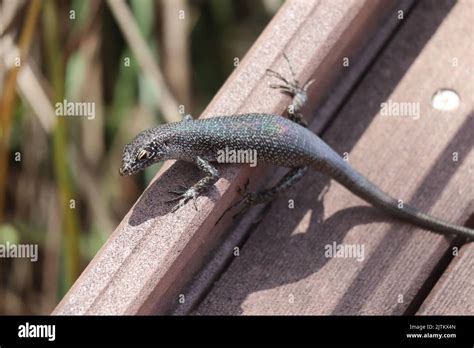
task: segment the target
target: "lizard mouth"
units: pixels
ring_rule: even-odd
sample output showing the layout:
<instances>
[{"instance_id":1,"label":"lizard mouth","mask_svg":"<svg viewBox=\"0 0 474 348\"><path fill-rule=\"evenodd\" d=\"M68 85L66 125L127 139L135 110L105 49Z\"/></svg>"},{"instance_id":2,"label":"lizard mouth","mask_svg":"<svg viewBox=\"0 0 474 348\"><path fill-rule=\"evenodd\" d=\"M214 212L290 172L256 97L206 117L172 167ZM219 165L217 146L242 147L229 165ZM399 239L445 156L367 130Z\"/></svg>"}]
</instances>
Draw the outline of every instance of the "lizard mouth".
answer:
<instances>
[{"instance_id":1,"label":"lizard mouth","mask_svg":"<svg viewBox=\"0 0 474 348\"><path fill-rule=\"evenodd\" d=\"M119 174L122 176L127 176L131 174L130 172L130 168L127 166L121 166L119 169Z\"/></svg>"}]
</instances>

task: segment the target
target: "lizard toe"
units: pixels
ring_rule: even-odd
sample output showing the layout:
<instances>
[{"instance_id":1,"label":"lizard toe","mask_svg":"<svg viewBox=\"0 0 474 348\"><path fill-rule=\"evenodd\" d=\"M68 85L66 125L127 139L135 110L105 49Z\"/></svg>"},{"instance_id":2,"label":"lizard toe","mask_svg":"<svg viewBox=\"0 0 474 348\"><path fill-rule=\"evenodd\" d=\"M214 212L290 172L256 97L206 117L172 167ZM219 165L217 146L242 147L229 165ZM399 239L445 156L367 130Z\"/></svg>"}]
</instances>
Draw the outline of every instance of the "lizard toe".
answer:
<instances>
[{"instance_id":1,"label":"lizard toe","mask_svg":"<svg viewBox=\"0 0 474 348\"><path fill-rule=\"evenodd\" d=\"M166 202L169 203L179 201L179 203L175 205L172 209L172 213L173 212L184 206L188 201L192 199L195 209L198 210L196 205L197 193L193 188L190 188L185 190L179 190L169 191L170 193L177 194L178 196L171 199Z\"/></svg>"}]
</instances>

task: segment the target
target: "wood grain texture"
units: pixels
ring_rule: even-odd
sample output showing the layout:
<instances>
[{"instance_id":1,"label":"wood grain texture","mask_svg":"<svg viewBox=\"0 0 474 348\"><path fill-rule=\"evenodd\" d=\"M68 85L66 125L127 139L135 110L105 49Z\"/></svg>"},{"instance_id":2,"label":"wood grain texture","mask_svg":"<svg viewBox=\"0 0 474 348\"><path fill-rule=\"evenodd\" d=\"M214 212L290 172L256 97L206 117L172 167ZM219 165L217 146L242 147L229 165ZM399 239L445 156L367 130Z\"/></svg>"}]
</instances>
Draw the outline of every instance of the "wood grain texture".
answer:
<instances>
[{"instance_id":1,"label":"wood grain texture","mask_svg":"<svg viewBox=\"0 0 474 348\"><path fill-rule=\"evenodd\" d=\"M369 206L333 181L322 200L317 199L330 180L313 172L293 189L276 201L232 262L196 310L197 314L412 314L420 291L436 270L441 260L450 250L451 239L394 220ZM471 213L474 194L472 179L474 117L472 97L474 90L470 67L473 55L472 41L464 39L473 36L473 2L444 1L440 2L422 1L416 6L400 30L339 113L323 137L338 153L348 152L350 164L386 191L425 212L462 225ZM462 103L457 110L450 112L436 111L431 105L431 97L439 88L451 88L459 93ZM420 103L420 118L381 116L380 103L389 101ZM364 246L364 259L325 257L325 245L340 244ZM295 201L295 209L288 209L290 199ZM453 161L453 152L458 153L459 161ZM457 65L453 65L453 58L457 58Z\"/></svg>"},{"instance_id":2,"label":"wood grain texture","mask_svg":"<svg viewBox=\"0 0 474 348\"><path fill-rule=\"evenodd\" d=\"M315 133L319 134L348 97L354 87L374 61L386 42L402 23L397 16L400 10L407 15L415 2L410 0L398 1L394 7L387 7L385 13L378 12L370 17L374 20L372 25L376 25L376 31L372 37L367 36L365 41L362 41L350 56L350 65L344 68L330 92L314 110L306 110L311 116L305 118L309 120L313 119L312 129ZM228 226L223 239L204 265L183 290L183 294L187 300L183 303L179 303L169 312L175 315L189 314L227 266L234 256L235 248L241 246L251 233L255 224L267 209L267 205L257 205L251 209L237 222L233 221L229 225L229 221L236 212L235 210L229 211L220 222ZM257 191L276 184L285 174L289 169L273 166L268 170L256 171L252 176L248 187L249 191Z\"/></svg>"},{"instance_id":3,"label":"wood grain texture","mask_svg":"<svg viewBox=\"0 0 474 348\"><path fill-rule=\"evenodd\" d=\"M235 197L237 187L243 184L250 174L250 169L234 166L219 167L222 177L211 191L198 199L199 212L195 211L191 203L174 214L170 213L171 206L164 204L168 196L168 191L181 182L196 182L200 175L192 165L184 163L166 164L117 228L55 310L53 314L137 314L162 313L177 301L180 291L219 241L224 225L219 229L214 228L215 222ZM271 22L205 111L203 116L240 113L248 111L281 113L290 100L268 88L269 80L264 76L266 67L283 72L287 68L281 55L284 51L288 53L300 80L307 80L315 73L318 77L318 84L311 91L312 108L328 93L343 66L335 63L344 56L351 56L359 43L371 37L383 15L394 2L367 0L340 0L328 2L314 2L293 0L286 3Z\"/></svg>"},{"instance_id":4,"label":"wood grain texture","mask_svg":"<svg viewBox=\"0 0 474 348\"><path fill-rule=\"evenodd\" d=\"M437 283L426 300L417 312L417 315L474 315L474 244L471 243L461 248L458 255L454 257L451 263Z\"/></svg>"}]
</instances>

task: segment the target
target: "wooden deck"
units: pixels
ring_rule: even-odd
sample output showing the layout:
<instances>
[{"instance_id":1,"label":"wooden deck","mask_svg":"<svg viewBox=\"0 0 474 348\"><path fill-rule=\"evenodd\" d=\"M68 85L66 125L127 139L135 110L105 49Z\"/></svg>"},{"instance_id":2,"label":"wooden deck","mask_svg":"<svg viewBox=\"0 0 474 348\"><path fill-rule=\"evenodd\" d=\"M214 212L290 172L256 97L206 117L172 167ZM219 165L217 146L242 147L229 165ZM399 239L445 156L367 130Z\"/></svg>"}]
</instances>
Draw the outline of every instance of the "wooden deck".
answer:
<instances>
[{"instance_id":1,"label":"wooden deck","mask_svg":"<svg viewBox=\"0 0 474 348\"><path fill-rule=\"evenodd\" d=\"M189 205L175 214L163 203L166 191L180 180L193 183L200 175L191 165L176 163L164 168L138 201L54 312L58 314L141 314L164 313L208 315L223 314L474 314L474 247L458 239L449 238L396 221L366 204L338 184L315 172L310 172L302 182L267 207L255 207L239 221L233 221L229 214L215 227L217 220L237 196L236 189L250 177L253 189L265 186L281 177L285 170L266 167L251 171L247 168L228 166L220 168L223 177L208 195L198 200L199 212ZM281 54L286 52L295 66L300 81L316 78L306 113L312 129L341 154L348 152L350 164L392 195L424 211L449 221L473 227L474 197L474 81L472 76L474 3L470 1L422 1L412 6L412 1L394 2L366 0L328 2L290 1L285 4L205 111L204 116L253 111L281 113L288 99L268 88L269 79L263 75L267 67L284 72L287 68ZM412 102L419 106L419 119L381 115L380 104L389 102ZM460 107L451 112L436 110L432 105L432 96L442 87L456 91L461 99ZM363 246L363 258L330 258L325 256L326 247L335 244ZM349 57L349 67L343 67L343 57ZM289 200L294 200L294 209L289 208ZM404 20L397 18L402 9Z\"/></svg>"}]
</instances>

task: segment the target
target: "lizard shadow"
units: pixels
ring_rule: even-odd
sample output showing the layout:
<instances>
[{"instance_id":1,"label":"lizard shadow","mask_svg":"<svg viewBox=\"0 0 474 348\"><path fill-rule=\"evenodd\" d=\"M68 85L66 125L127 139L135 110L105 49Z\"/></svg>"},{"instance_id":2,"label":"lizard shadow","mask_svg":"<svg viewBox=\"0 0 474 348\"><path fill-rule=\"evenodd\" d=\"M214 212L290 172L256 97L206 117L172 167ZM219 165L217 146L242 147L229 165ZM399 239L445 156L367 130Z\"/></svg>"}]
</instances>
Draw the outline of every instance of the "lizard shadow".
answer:
<instances>
[{"instance_id":1,"label":"lizard shadow","mask_svg":"<svg viewBox=\"0 0 474 348\"><path fill-rule=\"evenodd\" d=\"M271 218L264 219L253 232L242 249L240 257L234 259L219 281L219 285L213 289L196 310L196 314L218 314L233 315L240 314L244 311L246 299L250 296L258 296L259 292L298 282L318 272L323 272L322 278L327 281L330 277L324 267L333 258L325 256L326 246L342 244L348 231L360 225L382 222L390 223L391 226L374 248L367 259L350 284L344 284L345 290L332 310L332 314L342 315L351 314L362 314L368 298L373 294L389 272L392 262L400 257L404 249L408 248L413 235L408 231L409 224L396 220L385 213L370 206L357 206L344 209L336 212L321 222L319 217L324 210L323 201L314 204L315 199L329 180L318 173L306 177L293 189L276 201L272 207ZM474 113L471 113L445 148L413 195L409 203L426 211L438 200L444 188L467 157L474 144L472 133L474 126ZM447 164L456 150L460 161L455 166ZM288 212L288 200L295 197L298 207ZM410 304L407 308L402 306L397 314L409 313L416 304ZM348 267L357 267L350 263L358 262L353 258L346 259ZM305 194L301 195L299 187L305 187ZM436 186L429 185L436 181Z\"/></svg>"},{"instance_id":2,"label":"lizard shadow","mask_svg":"<svg viewBox=\"0 0 474 348\"><path fill-rule=\"evenodd\" d=\"M359 225L375 222L393 223L365 264L349 284L344 284L344 292L332 310L331 314L354 314L363 312L368 299L384 279L390 269L391 261L399 256L410 241L412 234L403 231L405 224L397 222L385 214L372 207L352 207L336 212L320 224L317 215L323 209L322 205L314 206L314 200L305 200L308 196L317 197L323 188L322 183L329 180L316 173L303 181L296 186L310 189L303 196L292 190L273 204L271 219L265 217L246 242L239 257L234 259L196 309L196 314L222 314L233 315L242 313L249 305L244 302L250 296L258 300L251 301L250 306L258 305L259 292L302 281L309 276L324 270L330 259L324 257L324 245L335 243L340 245L348 231ZM339 153L351 150L380 110L380 104L388 98L456 2L446 1L437 4L422 2L415 6L413 18L409 18L411 29L398 33L396 56L386 60L377 67L380 83L365 88L370 95L366 101L350 106L361 112L346 112L327 127L346 131L332 132L330 145ZM452 157L453 152L458 152L462 163L473 145L472 131L474 118L471 114L436 161L410 200L412 205L426 211L435 203L460 164L445 165ZM284 199L293 196L303 199L299 204L313 209L294 209L290 215ZM400 314L409 312L410 308L400 306ZM309 220L306 227L299 227L304 219ZM416 28L416 41L412 36ZM278 297L281 292L272 292Z\"/></svg>"},{"instance_id":3,"label":"lizard shadow","mask_svg":"<svg viewBox=\"0 0 474 348\"><path fill-rule=\"evenodd\" d=\"M411 200L414 206L424 207L421 209L426 211L438 201L444 189L459 168L468 157L469 153L474 146L474 112L471 111L464 122L433 164L428 173L414 193ZM380 282L382 282L391 265L390 261L397 258L400 250L408 247L412 237L411 233L400 233L397 239L397 246L393 245L392 235L401 230L400 226L393 224L379 244L388 247L384 248L377 248L358 275L358 279L370 279L370 281L362 282L354 281L333 310L333 314L339 314L360 313L363 309L367 296L375 291ZM420 298L414 298L407 308L401 307L400 311L392 314L403 314L414 315L419 304ZM452 159L453 153L458 153L458 160L455 166L448 164ZM436 183L435 188L429 183ZM372 277L375 273L379 277Z\"/></svg>"},{"instance_id":4,"label":"lizard shadow","mask_svg":"<svg viewBox=\"0 0 474 348\"><path fill-rule=\"evenodd\" d=\"M439 25L457 1L447 0L437 5L420 3L430 12L430 22L420 21L417 25L417 33L418 39L412 42L409 36L405 41L404 47L400 48L397 57L399 64L393 66L390 59L390 68L384 67L383 85L374 87L374 91L370 101L362 105L363 109L360 113L349 113L343 122L352 123L351 132L339 132L330 144L339 154L349 150L357 141L380 109L380 103L386 100L398 82L404 75ZM174 204L165 202L174 197L168 191L183 183L190 185L198 181L202 175L194 164L178 161L161 175L147 188L134 206L129 219L129 225L136 226L156 217L169 214ZM218 200L218 191L212 187L201 195L214 201ZM224 169L221 173L225 176L228 172ZM340 148L339 144L344 144L345 148ZM351 117L358 117L352 120Z\"/></svg>"},{"instance_id":5,"label":"lizard shadow","mask_svg":"<svg viewBox=\"0 0 474 348\"><path fill-rule=\"evenodd\" d=\"M348 231L357 226L377 222L387 221L386 215L369 206L356 206L338 211L322 221L321 216L324 210L323 201L315 199L330 180L317 173L304 178L299 185L309 188L309 192L304 197L295 199L296 206L289 215L287 205L288 199L293 199L297 192L289 192L278 199L271 208L273 219L263 219L251 236L252 242L246 243L241 252L241 256L233 261L226 272L238 274L239 286L231 281L222 283L217 293L205 299L197 310L195 314L215 314L234 315L243 313L242 305L247 297L256 292L299 281L322 269L331 258L324 255L327 248L334 244L338 245L342 243ZM232 297L224 296L225 293L231 293Z\"/></svg>"}]
</instances>

